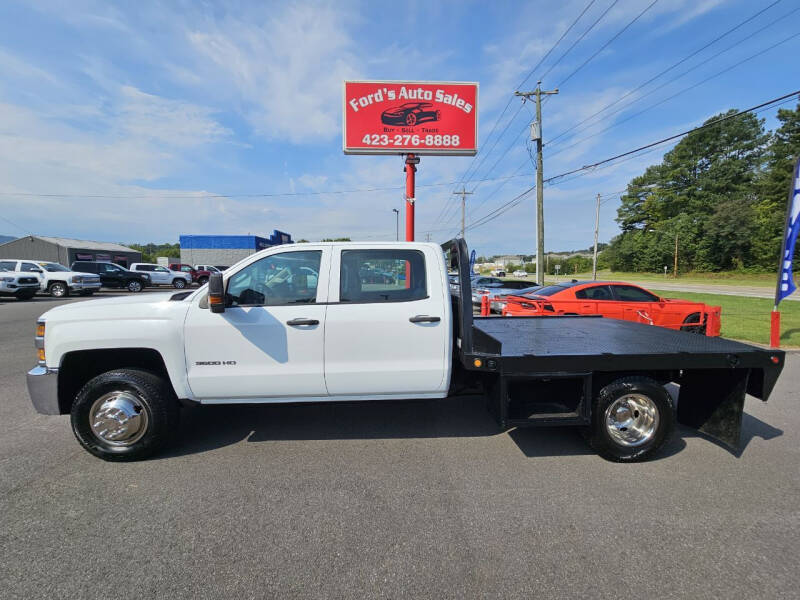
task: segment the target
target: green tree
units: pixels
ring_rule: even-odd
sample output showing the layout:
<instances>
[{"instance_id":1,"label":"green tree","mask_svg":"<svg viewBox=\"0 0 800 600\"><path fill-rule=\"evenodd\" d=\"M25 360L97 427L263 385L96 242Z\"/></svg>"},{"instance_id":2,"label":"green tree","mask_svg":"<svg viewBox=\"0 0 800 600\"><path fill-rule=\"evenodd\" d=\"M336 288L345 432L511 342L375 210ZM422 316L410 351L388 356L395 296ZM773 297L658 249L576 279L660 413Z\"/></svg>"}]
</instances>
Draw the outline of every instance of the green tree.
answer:
<instances>
[{"instance_id":1,"label":"green tree","mask_svg":"<svg viewBox=\"0 0 800 600\"><path fill-rule=\"evenodd\" d=\"M800 155L800 102L794 109L780 109L777 114L777 119L782 123L774 133L767 153L765 169L757 181L757 200L753 208L754 219L756 224L754 236L754 251L757 265L766 269L775 268L780 251L785 221L785 214L794 166Z\"/></svg>"},{"instance_id":2,"label":"green tree","mask_svg":"<svg viewBox=\"0 0 800 600\"><path fill-rule=\"evenodd\" d=\"M729 117L737 111L729 111L706 120L707 127L690 133L665 155L661 163L647 168L643 174L633 179L622 197L617 219L622 231L603 253L602 263L615 270L660 271L664 265L672 265L676 235L679 242L679 264L681 270L718 270L736 268L755 263L754 235L755 207L758 200L754 194L755 182L764 162L769 136L764 130L764 122L751 113L719 121L723 117Z\"/></svg>"}]
</instances>

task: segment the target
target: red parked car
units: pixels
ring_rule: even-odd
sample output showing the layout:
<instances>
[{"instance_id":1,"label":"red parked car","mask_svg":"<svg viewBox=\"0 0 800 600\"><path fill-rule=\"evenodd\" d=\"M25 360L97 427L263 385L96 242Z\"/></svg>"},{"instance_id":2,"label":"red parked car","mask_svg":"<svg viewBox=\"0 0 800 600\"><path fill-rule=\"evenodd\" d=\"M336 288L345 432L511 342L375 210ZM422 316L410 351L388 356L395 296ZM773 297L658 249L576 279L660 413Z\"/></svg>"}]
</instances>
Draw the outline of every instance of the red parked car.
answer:
<instances>
[{"instance_id":1,"label":"red parked car","mask_svg":"<svg viewBox=\"0 0 800 600\"><path fill-rule=\"evenodd\" d=\"M200 286L204 285L208 280L210 276L210 271L204 270L196 270L191 265L178 263L172 263L167 267L173 271L179 271L191 274L193 283L196 283Z\"/></svg>"},{"instance_id":2,"label":"red parked car","mask_svg":"<svg viewBox=\"0 0 800 600\"><path fill-rule=\"evenodd\" d=\"M686 300L662 298L638 286L623 282L573 281L547 286L527 294L507 296L502 316L590 315L600 315L604 317L637 322L712 336L720 335L721 307Z\"/></svg>"}]
</instances>

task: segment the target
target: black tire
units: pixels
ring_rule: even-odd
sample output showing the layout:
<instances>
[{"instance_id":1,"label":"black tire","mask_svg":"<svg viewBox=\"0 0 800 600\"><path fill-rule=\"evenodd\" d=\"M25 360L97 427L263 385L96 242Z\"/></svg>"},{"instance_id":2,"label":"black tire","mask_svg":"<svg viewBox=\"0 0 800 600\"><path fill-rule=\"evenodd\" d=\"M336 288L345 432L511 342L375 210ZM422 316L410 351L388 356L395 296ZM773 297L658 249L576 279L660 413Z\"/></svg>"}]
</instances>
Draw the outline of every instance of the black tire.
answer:
<instances>
[{"instance_id":1,"label":"black tire","mask_svg":"<svg viewBox=\"0 0 800 600\"><path fill-rule=\"evenodd\" d=\"M186 280L182 278L177 278L173 280L172 284L174 288L179 289L184 289L186 286Z\"/></svg>"},{"instance_id":2,"label":"black tire","mask_svg":"<svg viewBox=\"0 0 800 600\"><path fill-rule=\"evenodd\" d=\"M23 292L19 292L16 296L17 299L21 301L30 301L35 295L35 291L27 291Z\"/></svg>"},{"instance_id":3,"label":"black tire","mask_svg":"<svg viewBox=\"0 0 800 600\"><path fill-rule=\"evenodd\" d=\"M688 315L680 329L683 331L705 335L706 333L706 324L701 324L701 317L700 313L695 313Z\"/></svg>"},{"instance_id":4,"label":"black tire","mask_svg":"<svg viewBox=\"0 0 800 600\"><path fill-rule=\"evenodd\" d=\"M169 384L162 378L152 373L136 369L117 369L102 374L89 381L78 393L71 407L71 423L74 434L81 445L90 453L106 461L132 461L144 459L159 451L172 438L177 427L179 411L179 405ZM122 391L131 392L141 404L138 408L147 412L147 423L144 434L132 444L121 446L110 443L95 434L92 430L89 417L92 406L103 395L114 391Z\"/></svg>"},{"instance_id":5,"label":"black tire","mask_svg":"<svg viewBox=\"0 0 800 600\"><path fill-rule=\"evenodd\" d=\"M69 289L67 285L63 282L53 282L48 286L48 291L51 296L56 298L67 297L69 294Z\"/></svg>"},{"instance_id":6,"label":"black tire","mask_svg":"<svg viewBox=\"0 0 800 600\"><path fill-rule=\"evenodd\" d=\"M602 388L593 403L592 424L587 436L590 444L602 457L615 462L637 462L649 459L659 450L672 434L675 423L675 413L672 400L665 388L653 379L642 376L631 376L618 379ZM612 437L606 424L606 413L617 400L628 395L644 396L652 402L658 417L652 436L639 445L632 446L620 443ZM635 416L640 416L636 411Z\"/></svg>"},{"instance_id":7,"label":"black tire","mask_svg":"<svg viewBox=\"0 0 800 600\"><path fill-rule=\"evenodd\" d=\"M94 290L86 290L80 292L80 296L92 296L94 292Z\"/></svg>"},{"instance_id":8,"label":"black tire","mask_svg":"<svg viewBox=\"0 0 800 600\"><path fill-rule=\"evenodd\" d=\"M202 286L206 284L208 280L208 277L203 276L198 278L197 281L198 286Z\"/></svg>"},{"instance_id":9,"label":"black tire","mask_svg":"<svg viewBox=\"0 0 800 600\"><path fill-rule=\"evenodd\" d=\"M144 287L142 283L138 280L133 279L127 282L125 286L129 291L133 293L137 293L141 292Z\"/></svg>"}]
</instances>

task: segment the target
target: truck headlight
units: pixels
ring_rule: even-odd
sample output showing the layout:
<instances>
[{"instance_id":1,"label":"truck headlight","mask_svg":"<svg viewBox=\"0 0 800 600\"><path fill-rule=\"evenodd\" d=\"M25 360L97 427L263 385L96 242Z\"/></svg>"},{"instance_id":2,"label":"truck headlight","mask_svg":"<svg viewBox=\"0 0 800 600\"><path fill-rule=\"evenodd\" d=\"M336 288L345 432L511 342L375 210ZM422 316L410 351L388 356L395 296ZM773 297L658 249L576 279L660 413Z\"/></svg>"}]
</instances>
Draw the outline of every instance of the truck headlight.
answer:
<instances>
[{"instance_id":1,"label":"truck headlight","mask_svg":"<svg viewBox=\"0 0 800 600\"><path fill-rule=\"evenodd\" d=\"M81 276L75 276L72 278L72 282L75 283L82 283L84 282L84 278Z\"/></svg>"},{"instance_id":2,"label":"truck headlight","mask_svg":"<svg viewBox=\"0 0 800 600\"><path fill-rule=\"evenodd\" d=\"M8 283L12 283L16 280L15 279L14 277L2 277L0 280L1 281Z\"/></svg>"},{"instance_id":3,"label":"truck headlight","mask_svg":"<svg viewBox=\"0 0 800 600\"><path fill-rule=\"evenodd\" d=\"M35 340L35 344L37 351L38 364L41 366L46 366L46 359L44 342L45 334L45 321L37 321Z\"/></svg>"}]
</instances>

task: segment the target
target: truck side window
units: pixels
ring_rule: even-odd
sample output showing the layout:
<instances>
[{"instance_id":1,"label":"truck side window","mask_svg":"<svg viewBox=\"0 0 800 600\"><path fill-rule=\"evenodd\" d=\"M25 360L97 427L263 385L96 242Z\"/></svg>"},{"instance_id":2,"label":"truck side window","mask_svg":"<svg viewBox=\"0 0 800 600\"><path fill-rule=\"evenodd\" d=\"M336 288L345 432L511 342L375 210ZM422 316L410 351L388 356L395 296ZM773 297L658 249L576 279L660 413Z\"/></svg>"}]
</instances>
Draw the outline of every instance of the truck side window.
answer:
<instances>
[{"instance_id":1,"label":"truck side window","mask_svg":"<svg viewBox=\"0 0 800 600\"><path fill-rule=\"evenodd\" d=\"M414 250L374 249L375 250L343 250L341 257L340 288L340 301L354 303L394 302L419 300L427 297L425 266L424 256L422 252Z\"/></svg>"},{"instance_id":2,"label":"truck side window","mask_svg":"<svg viewBox=\"0 0 800 600\"><path fill-rule=\"evenodd\" d=\"M322 251L296 251L271 255L263 258L249 265L231 277L228 283L227 292L233 306L273 306L315 302Z\"/></svg>"},{"instance_id":3,"label":"truck side window","mask_svg":"<svg viewBox=\"0 0 800 600\"><path fill-rule=\"evenodd\" d=\"M12 272L16 270L16 261L0 261L0 271Z\"/></svg>"}]
</instances>

